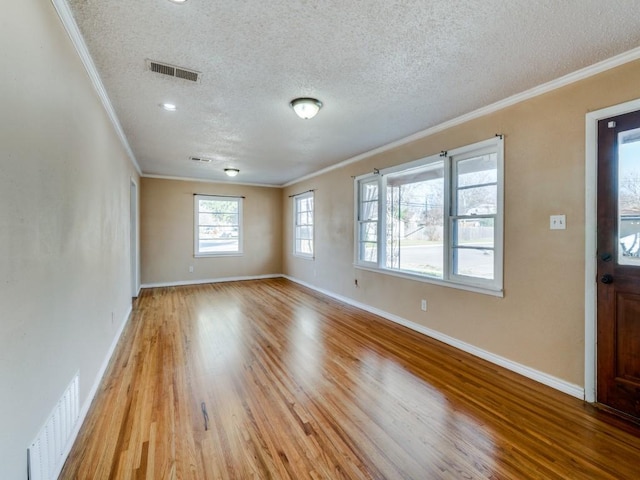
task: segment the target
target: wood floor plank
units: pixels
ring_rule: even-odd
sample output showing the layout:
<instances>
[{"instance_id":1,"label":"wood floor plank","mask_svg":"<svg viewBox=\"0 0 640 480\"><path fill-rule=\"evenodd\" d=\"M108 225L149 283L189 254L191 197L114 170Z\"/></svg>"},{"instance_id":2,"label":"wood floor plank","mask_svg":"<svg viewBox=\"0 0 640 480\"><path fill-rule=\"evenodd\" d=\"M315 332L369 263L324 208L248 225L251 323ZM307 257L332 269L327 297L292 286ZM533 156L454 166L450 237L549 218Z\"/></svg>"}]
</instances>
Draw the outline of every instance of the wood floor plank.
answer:
<instances>
[{"instance_id":1,"label":"wood floor plank","mask_svg":"<svg viewBox=\"0 0 640 480\"><path fill-rule=\"evenodd\" d=\"M640 479L640 427L625 422L580 401L361 310L346 305L283 279L265 280L143 290L62 473L60 479L205 480L264 479L617 479Z\"/></svg>"}]
</instances>

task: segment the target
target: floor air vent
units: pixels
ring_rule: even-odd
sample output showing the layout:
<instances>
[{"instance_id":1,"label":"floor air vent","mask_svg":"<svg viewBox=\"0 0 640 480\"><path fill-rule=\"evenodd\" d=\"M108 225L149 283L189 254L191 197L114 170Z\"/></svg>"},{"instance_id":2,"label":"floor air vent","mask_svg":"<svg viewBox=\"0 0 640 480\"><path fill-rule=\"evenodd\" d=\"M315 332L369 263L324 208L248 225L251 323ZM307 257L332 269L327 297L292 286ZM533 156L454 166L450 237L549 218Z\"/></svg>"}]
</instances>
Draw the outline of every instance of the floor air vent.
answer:
<instances>
[{"instance_id":1,"label":"floor air vent","mask_svg":"<svg viewBox=\"0 0 640 480\"><path fill-rule=\"evenodd\" d=\"M172 65L150 60L147 60L148 69L153 72L195 82L199 82L200 78L200 72Z\"/></svg>"},{"instance_id":2,"label":"floor air vent","mask_svg":"<svg viewBox=\"0 0 640 480\"><path fill-rule=\"evenodd\" d=\"M52 413L33 442L28 449L28 480L53 480L57 479L71 446L70 444L79 416L79 377L77 373L58 402Z\"/></svg>"}]
</instances>

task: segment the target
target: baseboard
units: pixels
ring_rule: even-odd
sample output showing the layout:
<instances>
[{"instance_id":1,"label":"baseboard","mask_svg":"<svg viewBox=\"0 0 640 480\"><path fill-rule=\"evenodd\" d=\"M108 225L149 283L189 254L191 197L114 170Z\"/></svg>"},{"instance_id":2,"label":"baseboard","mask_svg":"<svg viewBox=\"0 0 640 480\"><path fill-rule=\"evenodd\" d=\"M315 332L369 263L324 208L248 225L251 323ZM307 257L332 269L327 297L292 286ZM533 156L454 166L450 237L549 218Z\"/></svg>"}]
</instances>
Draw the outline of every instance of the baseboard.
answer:
<instances>
[{"instance_id":1,"label":"baseboard","mask_svg":"<svg viewBox=\"0 0 640 480\"><path fill-rule=\"evenodd\" d=\"M211 279L204 279L166 282L142 284L140 289L163 287L183 286L213 283L218 283L239 281L255 280L277 278L282 278L283 274L267 274L265 275L249 276L227 277Z\"/></svg>"},{"instance_id":2,"label":"baseboard","mask_svg":"<svg viewBox=\"0 0 640 480\"><path fill-rule=\"evenodd\" d=\"M321 288L287 275L283 275L283 277L335 299L379 316L406 327L451 346L514 372L562 392L582 400L585 398L585 389L579 386L500 356L434 330L390 313Z\"/></svg>"},{"instance_id":3,"label":"baseboard","mask_svg":"<svg viewBox=\"0 0 640 480\"><path fill-rule=\"evenodd\" d=\"M130 305L126 314L119 328L105 357L87 397L80 410L78 420L69 440L67 447L63 454L64 461L61 462L59 470L53 478L58 478L76 440L90 407L99 388L110 361L114 353L121 336L130 318L132 311L132 305Z\"/></svg>"}]
</instances>

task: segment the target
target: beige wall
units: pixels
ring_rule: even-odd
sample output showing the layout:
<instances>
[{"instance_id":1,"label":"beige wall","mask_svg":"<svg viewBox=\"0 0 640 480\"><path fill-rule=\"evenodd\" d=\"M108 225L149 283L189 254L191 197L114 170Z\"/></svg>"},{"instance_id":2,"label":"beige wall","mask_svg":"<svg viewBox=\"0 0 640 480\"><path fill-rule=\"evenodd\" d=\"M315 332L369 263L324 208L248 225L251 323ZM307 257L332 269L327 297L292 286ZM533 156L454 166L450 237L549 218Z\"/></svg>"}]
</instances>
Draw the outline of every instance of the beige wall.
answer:
<instances>
[{"instance_id":1,"label":"beige wall","mask_svg":"<svg viewBox=\"0 0 640 480\"><path fill-rule=\"evenodd\" d=\"M147 178L143 178L141 192L141 235L142 283L146 285L280 274L282 270L282 229L281 214L282 210L281 189L273 188ZM213 257L194 258L194 220L193 213L195 193L244 196L243 206L244 252L242 256ZM194 273L189 273L189 265L194 267Z\"/></svg>"},{"instance_id":2,"label":"beige wall","mask_svg":"<svg viewBox=\"0 0 640 480\"><path fill-rule=\"evenodd\" d=\"M129 198L130 178L137 175L119 142L82 65L51 3L39 0L4 3L0 24L0 62L3 66L0 82L0 249L0 479L26 480L27 447L37 434L75 373L80 371L80 403L85 404L112 343L131 305L129 249Z\"/></svg>"},{"instance_id":3,"label":"beige wall","mask_svg":"<svg viewBox=\"0 0 640 480\"><path fill-rule=\"evenodd\" d=\"M585 116L588 112L640 97L640 62L635 62L411 143L291 186L283 191L283 199L296 192L316 188L316 258L314 262L292 256L291 202L284 202L284 273L318 287L386 311L464 342L579 386L584 385L584 278ZM505 218L504 299L390 276L354 268L353 210L354 198L352 176L448 150L492 137L497 133L505 134ZM553 214L567 214L567 231L549 231L549 217ZM420 311L420 302L423 298L428 300L428 312ZM354 279L358 279L359 287L354 287Z\"/></svg>"}]
</instances>

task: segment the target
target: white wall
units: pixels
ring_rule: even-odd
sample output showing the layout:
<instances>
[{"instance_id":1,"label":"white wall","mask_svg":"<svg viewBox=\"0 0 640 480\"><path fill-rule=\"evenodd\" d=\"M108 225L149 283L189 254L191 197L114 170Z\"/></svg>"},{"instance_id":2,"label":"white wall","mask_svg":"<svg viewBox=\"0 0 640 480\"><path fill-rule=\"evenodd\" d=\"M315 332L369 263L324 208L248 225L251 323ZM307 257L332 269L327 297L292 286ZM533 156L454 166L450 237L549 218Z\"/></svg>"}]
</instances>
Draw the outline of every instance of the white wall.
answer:
<instances>
[{"instance_id":1,"label":"white wall","mask_svg":"<svg viewBox=\"0 0 640 480\"><path fill-rule=\"evenodd\" d=\"M108 119L81 63L51 3L45 0L4 2L0 19L0 62L3 68L0 78L0 479L26 480L26 451L74 374L80 371L80 404L85 403L117 332L130 308L129 217L129 179L137 176Z\"/></svg>"}]
</instances>

